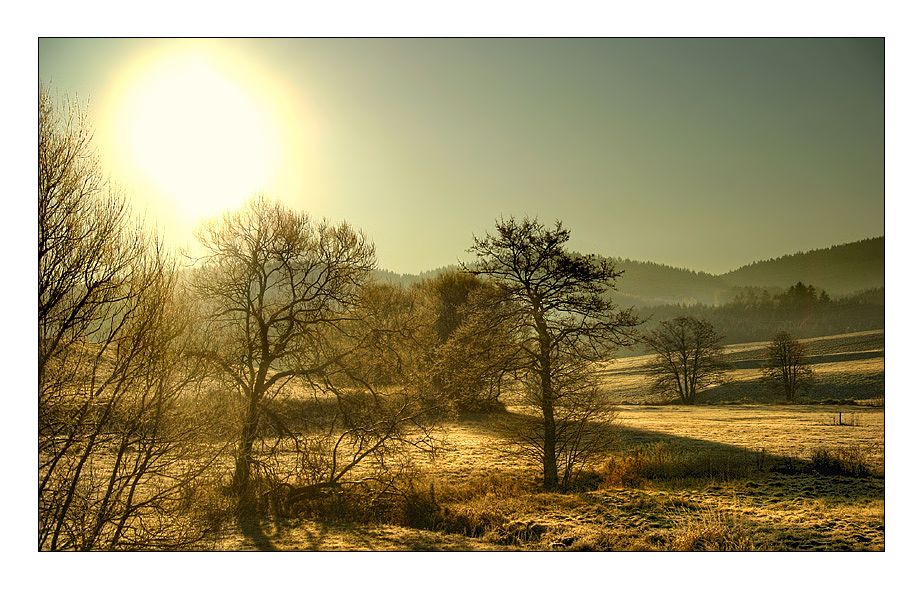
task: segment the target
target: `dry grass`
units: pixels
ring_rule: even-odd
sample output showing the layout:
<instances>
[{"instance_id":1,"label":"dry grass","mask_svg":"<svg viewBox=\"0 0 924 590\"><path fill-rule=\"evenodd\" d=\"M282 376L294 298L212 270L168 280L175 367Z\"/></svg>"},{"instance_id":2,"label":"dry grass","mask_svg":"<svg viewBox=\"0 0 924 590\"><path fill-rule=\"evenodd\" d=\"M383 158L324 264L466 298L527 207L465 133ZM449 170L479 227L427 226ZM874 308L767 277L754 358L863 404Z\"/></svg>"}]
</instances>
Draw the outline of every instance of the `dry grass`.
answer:
<instances>
[{"instance_id":1,"label":"dry grass","mask_svg":"<svg viewBox=\"0 0 924 590\"><path fill-rule=\"evenodd\" d=\"M515 457L496 453L497 435L490 419L471 419L445 428L446 452L434 462L422 461L411 500L390 523L360 525L334 520L272 520L228 526L215 549L339 550L682 550L880 550L884 548L884 478L845 469L817 469L820 455L881 466L882 410L857 408L863 419L858 427L840 428L824 425L828 410L818 406L714 406L701 408L631 407L622 412L622 426L617 431L625 450L600 467L600 487L579 493L543 493L537 474ZM770 434L788 439L771 451L765 448ZM800 442L799 433L812 443Z\"/></svg>"},{"instance_id":2,"label":"dry grass","mask_svg":"<svg viewBox=\"0 0 924 590\"><path fill-rule=\"evenodd\" d=\"M505 453L498 423L504 416L469 417L442 427L443 452L434 458L419 457L402 502L383 522L349 523L330 519L281 519L228 524L213 547L223 549L336 550L656 550L678 551L824 550L843 551L884 550L884 395L875 383L867 405L716 404L691 407L632 403L613 406L619 418L611 433L620 451L596 467L597 477L579 493L542 493L538 472L523 457ZM820 379L855 392L866 377L881 378L882 360L875 349L882 332L821 339L812 343ZM604 374L618 401L644 391L643 377L637 372L641 358L617 360L620 373ZM736 346L737 376L749 376L761 344Z\"/></svg>"}]
</instances>

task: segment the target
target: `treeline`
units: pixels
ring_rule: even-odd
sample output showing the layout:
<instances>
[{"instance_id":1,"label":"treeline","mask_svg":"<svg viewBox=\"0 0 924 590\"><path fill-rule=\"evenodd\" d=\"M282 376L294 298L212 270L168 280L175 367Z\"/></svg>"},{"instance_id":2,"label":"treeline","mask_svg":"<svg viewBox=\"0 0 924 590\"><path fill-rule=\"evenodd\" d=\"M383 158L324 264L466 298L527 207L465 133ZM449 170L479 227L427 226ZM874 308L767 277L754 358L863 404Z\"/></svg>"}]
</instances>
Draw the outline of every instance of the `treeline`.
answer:
<instances>
[{"instance_id":1,"label":"treeline","mask_svg":"<svg viewBox=\"0 0 924 590\"><path fill-rule=\"evenodd\" d=\"M764 290L775 295L800 281L813 284L826 291L829 296L842 298L862 291L884 287L884 238L880 237L755 262L720 276L652 262L643 262L621 258L608 258L614 267L623 271L615 291L609 296L613 302L620 305L647 308L665 305L698 305L717 306L733 303L739 296L752 297L755 291L759 294ZM409 286L420 280L432 278L443 272L455 269L455 264L416 274L400 274L384 270L376 270L374 276L378 281Z\"/></svg>"},{"instance_id":2,"label":"treeline","mask_svg":"<svg viewBox=\"0 0 924 590\"><path fill-rule=\"evenodd\" d=\"M718 306L680 304L645 307L638 308L639 315L654 323L680 316L693 316L707 321L726 337L725 342L736 343L766 340L769 334L785 331L800 339L836 334L881 329L885 327L885 301L884 288L871 289L845 297L831 298L825 290L819 291L813 286L798 282L780 294L754 288L743 290L732 302Z\"/></svg>"}]
</instances>

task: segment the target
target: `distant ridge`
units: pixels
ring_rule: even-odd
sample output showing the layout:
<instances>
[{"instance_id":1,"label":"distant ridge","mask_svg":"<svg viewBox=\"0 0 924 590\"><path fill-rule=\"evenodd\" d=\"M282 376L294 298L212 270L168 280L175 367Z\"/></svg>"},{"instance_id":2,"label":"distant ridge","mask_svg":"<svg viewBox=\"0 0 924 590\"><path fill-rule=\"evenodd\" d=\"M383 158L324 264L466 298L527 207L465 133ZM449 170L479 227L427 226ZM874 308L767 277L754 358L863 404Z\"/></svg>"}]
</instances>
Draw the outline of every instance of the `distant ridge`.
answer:
<instances>
[{"instance_id":1,"label":"distant ridge","mask_svg":"<svg viewBox=\"0 0 924 590\"><path fill-rule=\"evenodd\" d=\"M617 291L612 298L621 305L693 304L698 303L709 305L718 305L733 300L737 290L729 286L722 278L708 273L689 270L651 262L642 262L619 258L611 258L615 268L625 272L616 282Z\"/></svg>"},{"instance_id":2,"label":"distant ridge","mask_svg":"<svg viewBox=\"0 0 924 590\"><path fill-rule=\"evenodd\" d=\"M387 283L396 285L409 286L419 281L436 277L441 273L457 269L458 265L447 265L438 268L422 272L418 274L400 274L389 270L381 269L377 269L373 271L373 277L375 281L382 283Z\"/></svg>"},{"instance_id":3,"label":"distant ridge","mask_svg":"<svg viewBox=\"0 0 924 590\"><path fill-rule=\"evenodd\" d=\"M844 295L885 286L885 254L884 237L876 237L836 246L788 255L773 259L752 263L720 276L731 286L744 287L784 287L800 281L813 284L833 296Z\"/></svg>"},{"instance_id":4,"label":"distant ridge","mask_svg":"<svg viewBox=\"0 0 924 590\"><path fill-rule=\"evenodd\" d=\"M844 296L868 290L884 288L885 262L884 237L876 237L831 247L786 255L773 259L755 262L721 275L717 275L650 262L643 262L620 258L610 258L617 270L623 270L624 274L616 283L617 291L611 295L615 302L625 306L631 305L639 307L674 304L715 306L731 302L749 286L776 292L780 292L800 281L815 286L819 292L823 290L833 297ZM435 277L440 273L457 268L455 264L415 274L399 274L386 270L376 270L374 276L377 281L408 286L418 281Z\"/></svg>"}]
</instances>

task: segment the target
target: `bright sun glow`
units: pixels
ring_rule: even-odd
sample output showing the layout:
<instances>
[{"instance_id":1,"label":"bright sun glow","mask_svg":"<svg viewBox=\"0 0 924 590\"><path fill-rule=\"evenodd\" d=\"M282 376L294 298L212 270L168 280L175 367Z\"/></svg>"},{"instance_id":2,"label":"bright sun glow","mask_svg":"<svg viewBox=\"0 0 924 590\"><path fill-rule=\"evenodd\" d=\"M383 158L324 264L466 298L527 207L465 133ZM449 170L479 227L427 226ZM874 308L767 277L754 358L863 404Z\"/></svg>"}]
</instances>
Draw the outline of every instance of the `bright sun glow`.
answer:
<instances>
[{"instance_id":1,"label":"bright sun glow","mask_svg":"<svg viewBox=\"0 0 924 590\"><path fill-rule=\"evenodd\" d=\"M259 95L261 85L230 62L223 63L214 55L203 49L186 49L149 57L136 64L122 81L114 99L115 112L110 140L123 166L153 185L172 200L173 207L188 223L238 205L256 191L266 189L280 164L281 140L267 100Z\"/></svg>"}]
</instances>

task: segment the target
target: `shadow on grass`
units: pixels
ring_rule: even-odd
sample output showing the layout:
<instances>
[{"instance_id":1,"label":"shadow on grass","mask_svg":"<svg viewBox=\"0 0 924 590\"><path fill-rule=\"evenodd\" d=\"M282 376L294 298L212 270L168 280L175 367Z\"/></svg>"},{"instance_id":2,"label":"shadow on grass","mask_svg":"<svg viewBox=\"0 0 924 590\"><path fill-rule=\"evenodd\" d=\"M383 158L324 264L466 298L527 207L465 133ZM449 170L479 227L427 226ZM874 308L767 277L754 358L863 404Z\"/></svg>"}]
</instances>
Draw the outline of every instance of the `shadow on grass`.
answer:
<instances>
[{"instance_id":1,"label":"shadow on grass","mask_svg":"<svg viewBox=\"0 0 924 590\"><path fill-rule=\"evenodd\" d=\"M259 551L277 551L276 547L263 530L260 519L251 515L243 515L238 518L238 524L245 538L251 542Z\"/></svg>"},{"instance_id":2,"label":"shadow on grass","mask_svg":"<svg viewBox=\"0 0 924 590\"><path fill-rule=\"evenodd\" d=\"M807 364L812 365L863 360L884 357L884 350L872 351L846 352L812 355L806 357ZM765 364L764 358L750 358L742 360L735 360L734 357L730 361L735 369L755 369L762 368Z\"/></svg>"},{"instance_id":3,"label":"shadow on grass","mask_svg":"<svg viewBox=\"0 0 924 590\"><path fill-rule=\"evenodd\" d=\"M269 542L269 549L260 549L275 551L308 551L313 552L330 551L471 551L485 548L473 539L460 535L448 537L426 529L417 530L413 527L396 527L393 532L375 525L362 525L339 520L314 519L307 521L297 520L275 523L276 534L287 539L278 547Z\"/></svg>"},{"instance_id":4,"label":"shadow on grass","mask_svg":"<svg viewBox=\"0 0 924 590\"><path fill-rule=\"evenodd\" d=\"M885 373L867 375L824 376L816 380L806 401L813 402L829 399L842 400L857 400L874 399L884 397L885 389ZM780 402L783 396L770 390L765 383L758 380L737 381L703 390L697 394L698 405L710 403L737 402L770 403Z\"/></svg>"},{"instance_id":5,"label":"shadow on grass","mask_svg":"<svg viewBox=\"0 0 924 590\"><path fill-rule=\"evenodd\" d=\"M661 480L707 479L728 481L751 478L760 474L807 475L822 477L839 474L824 471L810 460L766 452L762 449L753 449L704 439L682 436L619 424L617 419L616 424L598 424L611 444L607 450L617 457L644 456L649 466L646 479ZM508 431L503 424L504 419L519 418L523 416L511 413L506 415L495 415L478 418L470 417L464 422L465 427L492 437L505 437ZM653 411L664 411L664 407L652 407Z\"/></svg>"}]
</instances>

